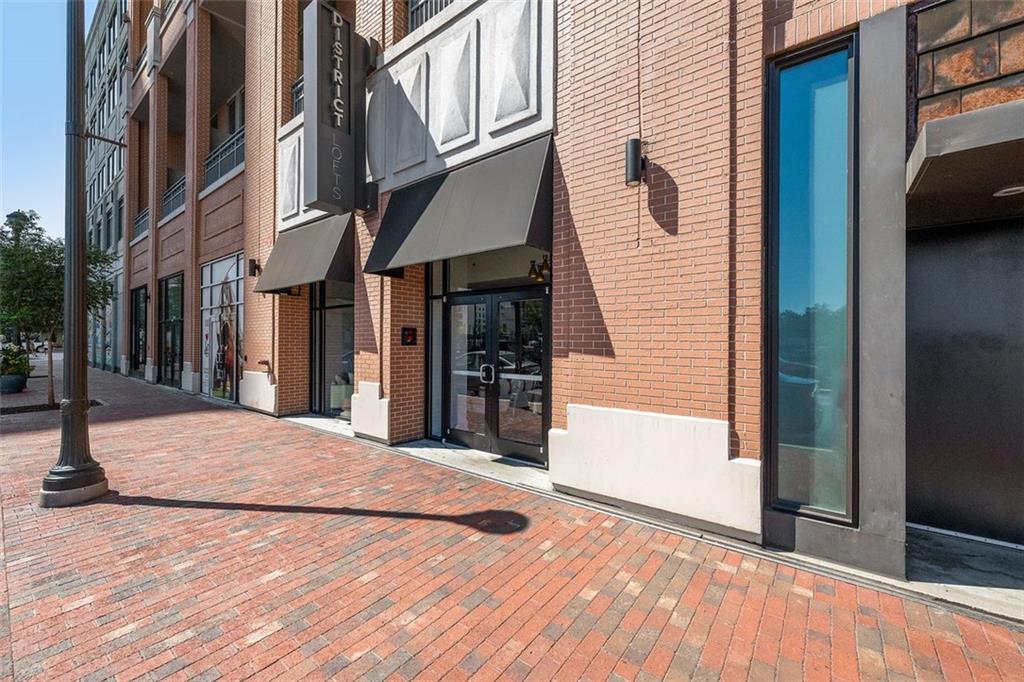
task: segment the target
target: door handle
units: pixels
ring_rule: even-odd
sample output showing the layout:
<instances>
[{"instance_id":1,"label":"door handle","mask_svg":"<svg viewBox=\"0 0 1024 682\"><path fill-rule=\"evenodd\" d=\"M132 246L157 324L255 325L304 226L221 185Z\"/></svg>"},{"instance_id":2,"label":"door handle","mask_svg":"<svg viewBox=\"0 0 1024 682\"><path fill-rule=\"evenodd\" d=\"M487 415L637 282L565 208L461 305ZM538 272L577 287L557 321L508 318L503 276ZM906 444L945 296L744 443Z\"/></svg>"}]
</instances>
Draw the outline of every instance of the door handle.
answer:
<instances>
[{"instance_id":1,"label":"door handle","mask_svg":"<svg viewBox=\"0 0 1024 682\"><path fill-rule=\"evenodd\" d=\"M480 367L480 382L486 384L493 384L496 378L496 374L494 366L489 364L482 364Z\"/></svg>"}]
</instances>

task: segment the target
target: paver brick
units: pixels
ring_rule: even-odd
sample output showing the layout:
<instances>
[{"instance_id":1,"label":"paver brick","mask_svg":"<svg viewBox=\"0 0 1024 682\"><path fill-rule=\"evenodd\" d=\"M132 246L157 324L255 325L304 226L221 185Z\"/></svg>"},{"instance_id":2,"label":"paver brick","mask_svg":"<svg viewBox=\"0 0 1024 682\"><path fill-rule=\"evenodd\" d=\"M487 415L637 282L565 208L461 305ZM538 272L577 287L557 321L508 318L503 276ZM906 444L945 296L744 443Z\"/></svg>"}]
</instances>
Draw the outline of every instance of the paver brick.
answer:
<instances>
[{"instance_id":1,"label":"paver brick","mask_svg":"<svg viewBox=\"0 0 1024 682\"><path fill-rule=\"evenodd\" d=\"M109 401L92 412L92 445L117 493L78 508L43 510L34 505L40 478L54 458L59 442L58 415L41 413L3 417L1 598L0 633L11 645L0 651L0 679L321 679L790 679L848 679L887 676L891 679L1020 679L1024 673L1024 633L713 545L398 455L370 444L346 440L93 370L93 390ZM522 527L499 533L479 522L500 513L521 515Z\"/></svg>"}]
</instances>

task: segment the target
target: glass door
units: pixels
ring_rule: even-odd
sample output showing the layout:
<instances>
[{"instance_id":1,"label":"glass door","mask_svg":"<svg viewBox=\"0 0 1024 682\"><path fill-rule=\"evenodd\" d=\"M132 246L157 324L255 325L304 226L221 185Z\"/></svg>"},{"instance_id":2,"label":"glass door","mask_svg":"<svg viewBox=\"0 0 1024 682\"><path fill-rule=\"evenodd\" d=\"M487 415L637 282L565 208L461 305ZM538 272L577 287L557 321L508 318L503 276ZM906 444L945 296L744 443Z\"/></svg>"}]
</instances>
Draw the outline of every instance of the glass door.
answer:
<instances>
[{"instance_id":1,"label":"glass door","mask_svg":"<svg viewBox=\"0 0 1024 682\"><path fill-rule=\"evenodd\" d=\"M144 378L146 359L147 301L148 297L146 285L132 290L131 295L131 322L130 355L130 373L137 378Z\"/></svg>"},{"instance_id":2,"label":"glass door","mask_svg":"<svg viewBox=\"0 0 1024 682\"><path fill-rule=\"evenodd\" d=\"M159 315L158 320L159 358L158 363L159 375L158 379L161 384L180 388L182 364L183 275L180 274L161 280L159 284Z\"/></svg>"},{"instance_id":3,"label":"glass door","mask_svg":"<svg viewBox=\"0 0 1024 682\"><path fill-rule=\"evenodd\" d=\"M456 442L488 452L544 463L543 442L546 405L546 299L535 289L510 292L451 296L448 306L448 372L447 437Z\"/></svg>"}]
</instances>

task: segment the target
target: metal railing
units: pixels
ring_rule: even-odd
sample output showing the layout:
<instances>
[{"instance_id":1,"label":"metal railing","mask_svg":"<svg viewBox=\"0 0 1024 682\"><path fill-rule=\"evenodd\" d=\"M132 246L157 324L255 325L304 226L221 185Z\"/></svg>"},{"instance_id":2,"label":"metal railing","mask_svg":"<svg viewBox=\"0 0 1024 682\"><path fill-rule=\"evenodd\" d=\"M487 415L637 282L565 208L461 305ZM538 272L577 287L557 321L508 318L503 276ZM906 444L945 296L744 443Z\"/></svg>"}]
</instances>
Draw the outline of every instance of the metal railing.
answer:
<instances>
[{"instance_id":1,"label":"metal railing","mask_svg":"<svg viewBox=\"0 0 1024 682\"><path fill-rule=\"evenodd\" d=\"M232 134L209 154L205 162L205 187L209 187L236 167L244 162L245 144L245 130L244 125Z\"/></svg>"},{"instance_id":2,"label":"metal railing","mask_svg":"<svg viewBox=\"0 0 1024 682\"><path fill-rule=\"evenodd\" d=\"M148 44L143 46L141 50L135 63L135 72L136 74L140 72L148 54Z\"/></svg>"},{"instance_id":3,"label":"metal railing","mask_svg":"<svg viewBox=\"0 0 1024 682\"><path fill-rule=\"evenodd\" d=\"M185 199L185 177L183 176L167 188L163 195L162 211L161 218L171 215L176 210L184 205Z\"/></svg>"},{"instance_id":4,"label":"metal railing","mask_svg":"<svg viewBox=\"0 0 1024 682\"><path fill-rule=\"evenodd\" d=\"M148 208L140 210L134 221L133 228L133 238L141 235L147 232L149 228L149 210Z\"/></svg>"},{"instance_id":5,"label":"metal railing","mask_svg":"<svg viewBox=\"0 0 1024 682\"><path fill-rule=\"evenodd\" d=\"M293 117L297 116L303 113L304 109L304 81L301 75L295 82L292 87Z\"/></svg>"},{"instance_id":6,"label":"metal railing","mask_svg":"<svg viewBox=\"0 0 1024 682\"><path fill-rule=\"evenodd\" d=\"M428 20L437 14L451 4L453 0L408 0L408 21L409 31L412 32L421 26Z\"/></svg>"}]
</instances>

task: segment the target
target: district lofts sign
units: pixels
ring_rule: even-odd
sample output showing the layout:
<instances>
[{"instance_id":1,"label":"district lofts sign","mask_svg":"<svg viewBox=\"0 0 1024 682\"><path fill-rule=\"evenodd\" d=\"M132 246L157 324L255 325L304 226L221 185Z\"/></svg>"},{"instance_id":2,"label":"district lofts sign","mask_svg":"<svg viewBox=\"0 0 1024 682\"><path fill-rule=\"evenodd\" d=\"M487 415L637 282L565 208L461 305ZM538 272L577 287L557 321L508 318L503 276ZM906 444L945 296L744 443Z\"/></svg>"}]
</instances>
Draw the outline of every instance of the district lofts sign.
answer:
<instances>
[{"instance_id":1,"label":"district lofts sign","mask_svg":"<svg viewBox=\"0 0 1024 682\"><path fill-rule=\"evenodd\" d=\"M304 9L303 22L304 96L306 104L304 123L304 202L306 206L337 214L368 209L365 157L365 77L370 59L369 44L353 30L352 24L323 0L314 0Z\"/></svg>"}]
</instances>

